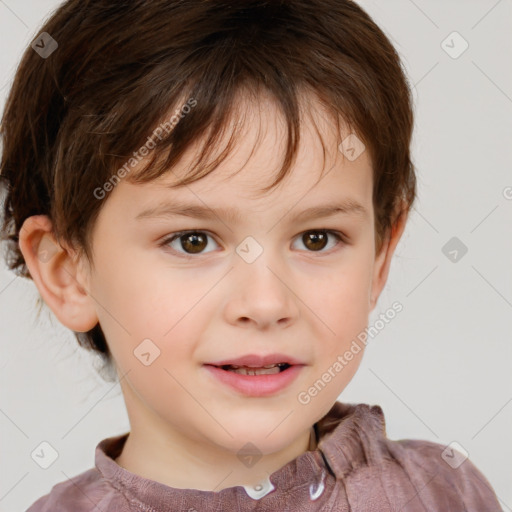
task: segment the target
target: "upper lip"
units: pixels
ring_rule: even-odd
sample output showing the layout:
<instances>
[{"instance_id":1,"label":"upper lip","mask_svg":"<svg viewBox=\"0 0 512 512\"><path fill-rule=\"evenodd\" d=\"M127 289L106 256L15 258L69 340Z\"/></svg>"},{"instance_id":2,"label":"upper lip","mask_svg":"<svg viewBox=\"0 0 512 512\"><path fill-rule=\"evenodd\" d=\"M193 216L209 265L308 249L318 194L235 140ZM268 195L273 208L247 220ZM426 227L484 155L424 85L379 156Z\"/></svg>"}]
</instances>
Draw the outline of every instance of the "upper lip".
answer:
<instances>
[{"instance_id":1,"label":"upper lip","mask_svg":"<svg viewBox=\"0 0 512 512\"><path fill-rule=\"evenodd\" d=\"M237 358L232 358L214 362L206 363L204 364L215 366L224 366L228 365L237 366L246 366L258 368L270 365L282 363L286 363L290 365L304 365L305 363L293 357L283 354L270 354L266 355L248 354Z\"/></svg>"}]
</instances>

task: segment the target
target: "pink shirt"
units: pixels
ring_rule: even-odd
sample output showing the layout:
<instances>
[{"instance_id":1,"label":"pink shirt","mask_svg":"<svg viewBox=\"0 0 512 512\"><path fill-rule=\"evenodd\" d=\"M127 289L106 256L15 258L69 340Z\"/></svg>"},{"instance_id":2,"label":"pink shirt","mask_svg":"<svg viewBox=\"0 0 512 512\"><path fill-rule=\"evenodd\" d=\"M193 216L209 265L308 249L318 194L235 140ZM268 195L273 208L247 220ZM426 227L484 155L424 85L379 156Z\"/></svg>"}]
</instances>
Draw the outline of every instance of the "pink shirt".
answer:
<instances>
[{"instance_id":1,"label":"pink shirt","mask_svg":"<svg viewBox=\"0 0 512 512\"><path fill-rule=\"evenodd\" d=\"M503 512L488 481L467 458L463 463L459 455L439 444L418 440L390 440L386 437L384 416L380 407L363 404L348 404L336 402L328 414L315 425L318 445L314 450L305 452L270 475L269 479L257 488L233 487L216 492L173 488L128 472L113 460L120 454L129 433L105 439L96 446L95 467L53 487L50 493L37 500L26 512L129 512L167 512L171 511L190 512L264 511L273 512L345 511L350 512Z\"/></svg>"}]
</instances>

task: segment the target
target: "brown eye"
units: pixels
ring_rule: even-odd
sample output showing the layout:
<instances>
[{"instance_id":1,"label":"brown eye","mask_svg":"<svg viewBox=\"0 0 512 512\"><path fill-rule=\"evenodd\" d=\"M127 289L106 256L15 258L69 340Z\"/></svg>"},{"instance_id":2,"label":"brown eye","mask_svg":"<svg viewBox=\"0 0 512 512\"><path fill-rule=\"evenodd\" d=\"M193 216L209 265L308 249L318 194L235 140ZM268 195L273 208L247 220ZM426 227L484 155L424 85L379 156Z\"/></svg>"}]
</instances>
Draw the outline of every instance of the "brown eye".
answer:
<instances>
[{"instance_id":1,"label":"brown eye","mask_svg":"<svg viewBox=\"0 0 512 512\"><path fill-rule=\"evenodd\" d=\"M308 252L316 252L327 253L331 251L327 250L324 250L329 243L329 240L333 238L338 241L330 246L334 247L341 242L343 242L343 238L336 232L328 230L311 230L306 232L301 235L300 239L302 243L306 248Z\"/></svg>"},{"instance_id":2,"label":"brown eye","mask_svg":"<svg viewBox=\"0 0 512 512\"><path fill-rule=\"evenodd\" d=\"M311 231L303 234L302 239L306 247L313 251L317 251L321 250L326 246L328 238L325 232L317 231Z\"/></svg>"},{"instance_id":3,"label":"brown eye","mask_svg":"<svg viewBox=\"0 0 512 512\"><path fill-rule=\"evenodd\" d=\"M162 242L162 245L171 246L174 242L174 247L171 247L173 250L185 256L195 254L199 254L211 251L204 251L208 245L208 238L212 237L205 232L197 231L190 231L188 232L180 232L175 234Z\"/></svg>"},{"instance_id":4,"label":"brown eye","mask_svg":"<svg viewBox=\"0 0 512 512\"><path fill-rule=\"evenodd\" d=\"M188 252L196 254L202 251L206 247L207 243L206 237L201 233L189 233L180 237L181 244L184 249Z\"/></svg>"}]
</instances>

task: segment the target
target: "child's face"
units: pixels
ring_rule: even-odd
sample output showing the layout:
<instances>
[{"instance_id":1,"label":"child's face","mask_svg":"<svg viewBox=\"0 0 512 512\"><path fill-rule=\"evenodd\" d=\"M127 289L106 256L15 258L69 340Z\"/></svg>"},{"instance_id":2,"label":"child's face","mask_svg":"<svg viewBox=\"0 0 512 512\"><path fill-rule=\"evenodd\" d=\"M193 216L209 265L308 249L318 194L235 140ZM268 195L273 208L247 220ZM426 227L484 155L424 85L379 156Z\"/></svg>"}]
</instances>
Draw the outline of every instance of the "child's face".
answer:
<instances>
[{"instance_id":1,"label":"child's face","mask_svg":"<svg viewBox=\"0 0 512 512\"><path fill-rule=\"evenodd\" d=\"M260 119L252 106L252 120L245 123L246 136L240 137L236 151L209 176L183 188L168 188L177 179L171 172L149 184L131 184L124 180L113 189L103 206L93 232L94 267L84 283L121 375L133 435L183 438L236 452L249 441L263 453L278 451L302 435L328 411L357 370L364 350L359 351L314 397L307 391L328 371L365 328L374 302L384 285L396 239L375 258L371 163L367 150L351 162L338 150L332 126L319 117L320 108L316 108L315 121L326 143L325 176L316 184L324 162L321 144L313 123L304 123L300 150L291 174L267 195L257 195L258 189L270 183L281 164L284 127L273 106L263 106ZM287 371L295 374L283 388L278 386L264 395L264 383L243 391L222 381L208 364L253 355L282 354L278 359L293 359L303 364ZM143 211L165 203L172 208L183 202L201 208L228 208L239 213L236 219L212 212L203 218L175 215L136 218ZM340 204L347 201L358 203L365 209L318 218L297 218L309 208ZM186 230L199 231L198 238L179 237L165 246L158 245L173 233ZM324 243L319 229L344 233L346 243L329 233ZM190 154L174 171L180 177L194 155ZM261 127L260 139L254 154L250 155ZM301 236L308 231L311 239Z\"/></svg>"}]
</instances>

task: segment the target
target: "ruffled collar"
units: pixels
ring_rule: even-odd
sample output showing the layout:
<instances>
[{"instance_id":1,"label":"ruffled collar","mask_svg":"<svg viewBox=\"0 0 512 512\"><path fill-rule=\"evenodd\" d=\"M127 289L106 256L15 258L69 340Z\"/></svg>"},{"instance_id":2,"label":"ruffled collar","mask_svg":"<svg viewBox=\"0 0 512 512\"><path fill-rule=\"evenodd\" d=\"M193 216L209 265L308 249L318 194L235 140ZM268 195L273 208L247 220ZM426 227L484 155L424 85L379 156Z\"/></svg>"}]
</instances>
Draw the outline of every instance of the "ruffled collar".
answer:
<instances>
[{"instance_id":1,"label":"ruffled collar","mask_svg":"<svg viewBox=\"0 0 512 512\"><path fill-rule=\"evenodd\" d=\"M268 510L274 510L273 506L282 503L283 495L293 496L295 500L315 500L331 485L362 465L370 465L382 459L380 440L386 437L384 416L381 407L364 404L350 404L335 402L330 411L314 425L318 443L314 450L303 453L270 475L268 479L255 489L239 486L227 488L217 492L174 488L132 473L118 465L114 460L120 455L129 433L105 439L97 445L95 455L95 465L104 478L130 501L141 504L147 509L158 511L168 510L169 503L186 504L190 509L203 510L222 510L226 503L233 504L233 509L243 511L253 510L259 499L264 498Z\"/></svg>"}]
</instances>

